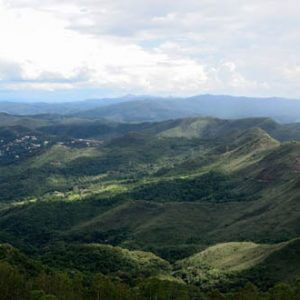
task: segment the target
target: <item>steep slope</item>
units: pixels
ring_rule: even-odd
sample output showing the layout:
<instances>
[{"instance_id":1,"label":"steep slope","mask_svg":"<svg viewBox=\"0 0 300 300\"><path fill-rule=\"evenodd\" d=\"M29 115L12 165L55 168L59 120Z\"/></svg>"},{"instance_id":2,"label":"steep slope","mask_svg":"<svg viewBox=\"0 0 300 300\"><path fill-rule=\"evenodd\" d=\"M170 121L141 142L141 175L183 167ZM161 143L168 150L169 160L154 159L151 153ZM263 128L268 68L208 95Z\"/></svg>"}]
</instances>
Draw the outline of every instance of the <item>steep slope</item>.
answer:
<instances>
[{"instance_id":1,"label":"steep slope","mask_svg":"<svg viewBox=\"0 0 300 300\"><path fill-rule=\"evenodd\" d=\"M46 269L42 264L32 259L25 255L20 251L8 244L0 244L0 264L6 263L10 265L18 268L18 270L30 276L36 275L42 271Z\"/></svg>"},{"instance_id":2,"label":"steep slope","mask_svg":"<svg viewBox=\"0 0 300 300\"><path fill-rule=\"evenodd\" d=\"M259 128L269 133L275 132L280 125L271 119L267 118L251 118L247 119L227 120L208 117L204 118L197 118L191 118L180 120L173 124L170 128L159 133L160 137L180 137L191 138L214 139L220 139L225 140L229 138L227 137L235 138L235 134L236 135L243 131L248 130L252 128Z\"/></svg>"},{"instance_id":3,"label":"steep slope","mask_svg":"<svg viewBox=\"0 0 300 300\"><path fill-rule=\"evenodd\" d=\"M10 242L29 251L40 251L54 240L105 243L146 250L150 250L172 261L219 242L252 240L256 242L279 242L299 236L299 181L298 163L299 143L292 142L280 144L261 128L269 130L278 126L270 119L223 120L207 118L194 119L167 121L156 124L144 124L142 132L129 132L103 144L98 141L71 139L63 144L55 144L45 151L18 164L0 168L1 206L0 224L3 229L0 234L2 242ZM130 129L137 125L125 125Z\"/></svg>"},{"instance_id":4,"label":"steep slope","mask_svg":"<svg viewBox=\"0 0 300 300\"><path fill-rule=\"evenodd\" d=\"M299 260L300 250L300 240L296 239L286 242L272 245L266 244L257 244L250 242L235 242L220 244L210 247L186 259L179 261L175 264L175 270L174 274L190 283L196 284L204 288L218 288L241 285L249 280L259 286L263 285L264 290L271 286L276 282L293 280L300 275L300 264Z\"/></svg>"},{"instance_id":5,"label":"steep slope","mask_svg":"<svg viewBox=\"0 0 300 300\"><path fill-rule=\"evenodd\" d=\"M45 291L62 299L74 299L73 284L66 297L58 287L84 281L82 299L96 299L94 288L107 285L107 291L114 291L117 285L123 292L126 284L133 286L127 299L143 299L136 295L149 291L145 299L153 296L154 287L168 286L167 299L171 290L190 291L217 288L225 291L240 288L249 280L264 290L280 281L291 281L300 276L300 243L298 238L300 234L300 142L293 141L283 142L276 140L277 135L283 140L298 134L297 125L281 125L267 118L224 120L213 118L193 118L165 121L158 123L121 124L100 120L95 121L49 115L30 117L25 127L19 125L24 117L13 117L8 126L0 126L0 149L14 153L21 144L25 152L36 144L42 145L30 156L15 157L9 164L0 163L0 243L9 243L14 246L0 245L0 266L2 279L10 278L11 282L29 282L26 291L43 283L53 287ZM31 257L25 256L12 247L16 247ZM199 289L190 285L198 285Z\"/></svg>"},{"instance_id":6,"label":"steep slope","mask_svg":"<svg viewBox=\"0 0 300 300\"><path fill-rule=\"evenodd\" d=\"M46 243L51 241L53 230L59 238L103 243L107 238L113 244L153 250L171 259L185 255L216 242L251 239L260 242L267 238L273 242L295 237L299 234L297 217L298 175L293 168L293 161L297 163L298 142L280 145L261 129L240 130L237 126L237 132L223 141L223 134L216 134L213 140L174 138L147 134L133 133L113 140L105 146L73 148L65 145L55 146L35 159L28 161L17 167L2 169L3 175L2 187L4 200L23 198L27 201L38 201L41 197L48 200L41 205L33 203L28 208L26 205L3 212L2 223L10 237L16 235L22 240L23 236L29 241L39 240L37 233L48 232ZM59 217L67 221L61 222L56 218L57 213L45 215L45 211L53 209L61 205L75 217L68 222L62 211ZM35 223L38 229L24 231L24 222L30 227L33 212L45 221L38 219ZM274 181L267 182L263 174L272 173L273 168L283 173ZM93 210L93 205L100 208L106 203L109 198L115 203L103 216L103 209ZM76 218L79 206L85 210L87 218ZM48 226L53 223L58 224L54 229ZM282 154L287 165L282 166ZM248 119L242 124L251 123Z\"/></svg>"},{"instance_id":7,"label":"steep slope","mask_svg":"<svg viewBox=\"0 0 300 300\"><path fill-rule=\"evenodd\" d=\"M203 197L203 191L209 187L209 180L204 176L206 184L197 192L197 185L201 183L197 177L155 182L140 186L137 190L125 194L128 200L147 200L149 201L130 202L123 205L103 216L98 216L94 219L73 229L71 235L75 234L76 238L87 234L91 236L91 241L113 228L118 234L122 233L122 239L118 242L125 245L149 245L161 254L165 252L164 248L179 248L193 251L194 247L204 247L217 242L236 240L249 240L274 242L296 237L300 234L299 229L298 205L299 189L297 185L300 177L294 171L292 162L298 150L298 143L291 143L292 147L287 150L285 160L290 168L282 168L281 161L276 158L281 149L278 143L261 130L251 130L249 134L241 137L245 145L240 144L234 149L220 156L217 162L213 162L211 168L222 168L229 171L228 184L234 184L229 190L231 194L227 194L222 182L222 193L219 201L217 191L217 181L213 180L215 187ZM284 177L279 177L273 182L266 182L259 177L266 164L271 168L280 169ZM285 176L290 176L290 181L286 181ZM274 157L274 161L270 162L270 157ZM188 220L184 216L189 216Z\"/></svg>"}]
</instances>

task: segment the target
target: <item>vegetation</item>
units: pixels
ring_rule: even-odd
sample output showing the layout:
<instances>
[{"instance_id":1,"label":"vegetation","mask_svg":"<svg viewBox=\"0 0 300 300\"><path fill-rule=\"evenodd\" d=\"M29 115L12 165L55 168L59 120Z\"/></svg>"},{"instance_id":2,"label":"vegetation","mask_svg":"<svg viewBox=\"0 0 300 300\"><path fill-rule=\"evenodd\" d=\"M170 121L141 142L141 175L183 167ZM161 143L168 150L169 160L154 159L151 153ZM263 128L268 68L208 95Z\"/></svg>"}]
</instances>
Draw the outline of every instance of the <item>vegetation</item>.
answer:
<instances>
[{"instance_id":1,"label":"vegetation","mask_svg":"<svg viewBox=\"0 0 300 300\"><path fill-rule=\"evenodd\" d=\"M294 299L299 291L298 279L300 275L299 252L300 143L290 139L299 135L295 125L280 125L270 119L260 118L229 121L211 118L192 118L181 120L171 120L158 123L120 124L100 120L91 121L72 116L44 116L20 117L6 115L0 124L0 243L0 283L1 299L242 299ZM31 150L37 144L42 145Z\"/></svg>"},{"instance_id":2,"label":"vegetation","mask_svg":"<svg viewBox=\"0 0 300 300\"><path fill-rule=\"evenodd\" d=\"M155 184L149 184L144 186L140 186L135 190L134 190L130 196L134 199L138 200L143 199L143 200L164 202L169 201L185 201L189 202L198 201L205 201L217 203L221 202L240 201L249 201L249 196L241 193L234 193L234 185L226 175L218 172L211 171L201 176L190 179L176 179L165 181L160 181Z\"/></svg>"}]
</instances>

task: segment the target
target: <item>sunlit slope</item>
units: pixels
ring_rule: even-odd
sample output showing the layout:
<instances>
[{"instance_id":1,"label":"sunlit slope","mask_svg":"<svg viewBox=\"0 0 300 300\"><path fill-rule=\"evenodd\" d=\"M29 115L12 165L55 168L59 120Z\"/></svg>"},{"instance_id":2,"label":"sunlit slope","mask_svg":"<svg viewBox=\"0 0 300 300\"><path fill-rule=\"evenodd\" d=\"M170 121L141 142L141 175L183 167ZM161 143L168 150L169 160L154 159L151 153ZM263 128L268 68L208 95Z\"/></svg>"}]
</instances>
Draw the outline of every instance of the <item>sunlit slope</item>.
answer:
<instances>
[{"instance_id":1,"label":"sunlit slope","mask_svg":"<svg viewBox=\"0 0 300 300\"><path fill-rule=\"evenodd\" d=\"M217 242L237 240L252 240L260 242L277 242L294 238L299 235L299 176L297 168L298 143L285 144L280 146L271 139L267 139L273 146L267 149L264 157L260 154L255 157L233 169L229 176L236 185L231 188L236 193L242 193L239 198L233 198L228 201L218 201L214 198L201 198L198 192L199 197L191 200L190 196L198 183L197 177L192 178L193 185L183 185L192 181L188 178L166 181L164 187L162 182L154 183L148 183L144 188L146 197L148 201L128 202L105 215L97 217L87 223L74 228L73 231L83 235L87 232L106 232L111 227L124 233L121 243L127 244L150 245L154 246L161 251L165 246L172 248L179 244L183 248L203 247ZM269 170L279 170L278 176L273 182L260 177ZM234 158L219 165L224 168L232 165L240 149L228 154ZM142 193L134 200L143 200ZM177 188L181 192L172 197ZM279 158L283 150L285 154L280 160ZM251 146L246 148L251 150ZM164 191L169 188L166 193Z\"/></svg>"},{"instance_id":2,"label":"sunlit slope","mask_svg":"<svg viewBox=\"0 0 300 300\"><path fill-rule=\"evenodd\" d=\"M175 264L175 273L178 277L183 278L188 282L207 287L220 287L228 285L234 286L249 280L258 285L264 284L264 289L278 281L286 281L296 279L300 274L300 263L299 259L300 253L300 240L296 239L287 242L276 244L258 244L250 242L234 242L219 244L208 248L203 251L183 260L179 261Z\"/></svg>"},{"instance_id":3,"label":"sunlit slope","mask_svg":"<svg viewBox=\"0 0 300 300\"><path fill-rule=\"evenodd\" d=\"M299 180L297 162L299 144L294 142L281 145L261 129L250 129L239 134L224 145L207 143L201 149L203 142L198 140L149 137L149 135L134 134L116 139L107 145L98 147L69 148L63 145L55 146L32 161L6 170L10 176L5 176L11 183L15 178L14 189L8 186L10 191L16 192L18 188L36 201L45 200L42 205L34 202L28 206L22 205L4 212L1 221L9 236L16 236L27 245L27 240L38 246L39 234L45 231L49 233L45 243L51 242L53 237L52 232L61 239L69 238L75 240L102 243L106 240L113 244L154 250L168 258L173 248L174 257L181 257L218 242L237 240L246 240L276 242L297 237L300 233L298 215ZM198 164L192 163L204 156L209 159ZM101 208L108 200L115 204L105 206L105 214ZM264 174L278 174L272 181ZM190 157L190 152L194 147L194 155ZM18 176L14 172L22 172ZM27 178L23 174L31 174Z\"/></svg>"},{"instance_id":4,"label":"sunlit slope","mask_svg":"<svg viewBox=\"0 0 300 300\"><path fill-rule=\"evenodd\" d=\"M189 255L216 243L248 240L271 243L285 241L299 236L299 154L300 147L298 142L280 143L265 131L275 126L273 121L261 118L229 121L206 118L202 119L193 119L169 121L145 126L141 132L130 132L104 143L95 140L73 139L57 143L35 156L16 164L1 167L0 179L2 207L0 219L2 241L11 242L19 247L39 251L55 240L97 243L106 243L151 251L173 261ZM180 128L180 136L173 135L170 128Z\"/></svg>"}]
</instances>

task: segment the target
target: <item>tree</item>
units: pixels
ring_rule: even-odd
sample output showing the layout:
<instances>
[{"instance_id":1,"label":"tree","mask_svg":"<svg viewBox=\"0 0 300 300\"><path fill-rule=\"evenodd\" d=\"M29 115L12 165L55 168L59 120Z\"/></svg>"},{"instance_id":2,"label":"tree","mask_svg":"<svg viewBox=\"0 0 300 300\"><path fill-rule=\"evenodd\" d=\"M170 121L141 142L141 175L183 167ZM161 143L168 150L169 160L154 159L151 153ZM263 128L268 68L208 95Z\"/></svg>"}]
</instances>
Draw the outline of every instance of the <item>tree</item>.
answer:
<instances>
[{"instance_id":1,"label":"tree","mask_svg":"<svg viewBox=\"0 0 300 300\"><path fill-rule=\"evenodd\" d=\"M272 300L294 300L293 291L290 285L289 285L285 283L280 283L278 284L277 284L272 288L269 291L270 295Z\"/></svg>"}]
</instances>

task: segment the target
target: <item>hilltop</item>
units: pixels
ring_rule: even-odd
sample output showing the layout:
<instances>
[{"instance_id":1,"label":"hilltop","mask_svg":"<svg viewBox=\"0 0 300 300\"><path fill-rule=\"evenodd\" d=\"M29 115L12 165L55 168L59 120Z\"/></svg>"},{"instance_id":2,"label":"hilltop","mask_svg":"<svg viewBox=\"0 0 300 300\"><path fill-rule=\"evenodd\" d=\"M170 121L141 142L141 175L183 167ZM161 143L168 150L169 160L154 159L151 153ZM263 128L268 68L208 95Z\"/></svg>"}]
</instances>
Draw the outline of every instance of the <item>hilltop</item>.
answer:
<instances>
[{"instance_id":1,"label":"hilltop","mask_svg":"<svg viewBox=\"0 0 300 300\"><path fill-rule=\"evenodd\" d=\"M163 280L185 286L198 285L201 291L216 288L226 291L241 287L249 280L262 288L265 283L268 288L281 281L296 279L299 275L298 265L293 263L294 269L284 267L298 257L300 177L299 160L300 146L298 124L280 124L268 118L253 118L230 120L207 117L199 117L133 124L55 115L13 116L5 114L0 127L1 138L0 183L1 192L0 199L0 242L10 244L47 268L86 274L101 273L133 286L139 279L148 280ZM275 268L281 269L280 276L273 275ZM120 273L116 269L116 264L122 266Z\"/></svg>"}]
</instances>

